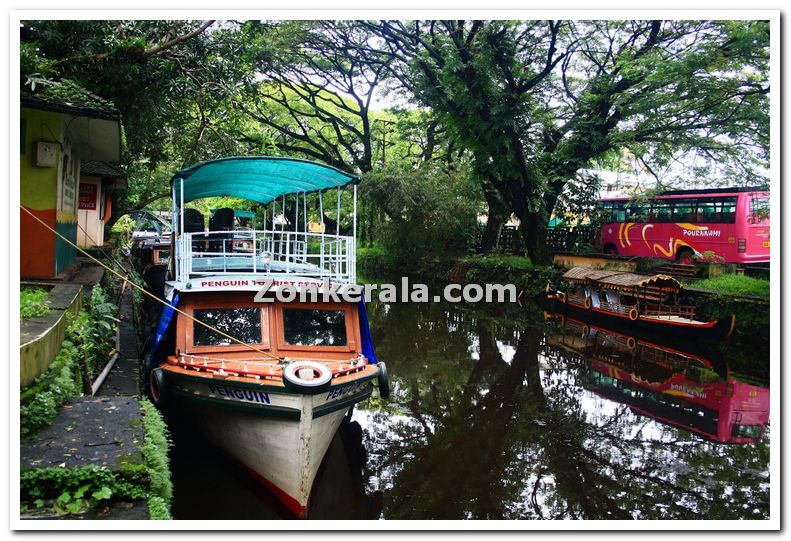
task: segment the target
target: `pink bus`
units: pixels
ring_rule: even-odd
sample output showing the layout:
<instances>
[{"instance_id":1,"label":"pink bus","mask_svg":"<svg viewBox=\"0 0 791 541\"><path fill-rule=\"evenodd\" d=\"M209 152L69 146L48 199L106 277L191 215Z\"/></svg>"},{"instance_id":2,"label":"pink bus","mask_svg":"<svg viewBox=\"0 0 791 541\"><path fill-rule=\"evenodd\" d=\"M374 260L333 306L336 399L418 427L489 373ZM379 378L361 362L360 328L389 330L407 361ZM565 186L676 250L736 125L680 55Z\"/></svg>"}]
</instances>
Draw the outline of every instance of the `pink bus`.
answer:
<instances>
[{"instance_id":1,"label":"pink bus","mask_svg":"<svg viewBox=\"0 0 791 541\"><path fill-rule=\"evenodd\" d=\"M697 257L717 256L713 260L739 264L754 263L769 263L770 256L769 192L748 188L732 188L679 191L670 191L645 199L614 198L600 200L599 207L606 217L599 233L599 246L605 254L664 258L691 265Z\"/></svg>"}]
</instances>

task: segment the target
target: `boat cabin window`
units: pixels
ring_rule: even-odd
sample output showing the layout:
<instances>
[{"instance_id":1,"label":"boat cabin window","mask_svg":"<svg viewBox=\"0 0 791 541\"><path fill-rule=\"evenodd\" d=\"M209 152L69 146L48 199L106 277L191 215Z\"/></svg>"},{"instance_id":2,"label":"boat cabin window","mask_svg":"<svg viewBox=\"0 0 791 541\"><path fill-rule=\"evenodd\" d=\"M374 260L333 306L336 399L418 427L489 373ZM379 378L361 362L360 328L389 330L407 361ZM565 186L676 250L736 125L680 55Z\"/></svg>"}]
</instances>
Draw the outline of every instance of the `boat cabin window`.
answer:
<instances>
[{"instance_id":1,"label":"boat cabin window","mask_svg":"<svg viewBox=\"0 0 791 541\"><path fill-rule=\"evenodd\" d=\"M245 343L252 344L262 343L261 316L261 311L259 307L237 307L235 308L221 308L199 309L194 310L193 317ZM193 321L193 346L222 346L233 345L232 341L226 337L201 325Z\"/></svg>"},{"instance_id":2,"label":"boat cabin window","mask_svg":"<svg viewBox=\"0 0 791 541\"><path fill-rule=\"evenodd\" d=\"M347 341L345 314L345 310L308 309L301 308L283 308L284 344L299 346L347 346Z\"/></svg>"}]
</instances>

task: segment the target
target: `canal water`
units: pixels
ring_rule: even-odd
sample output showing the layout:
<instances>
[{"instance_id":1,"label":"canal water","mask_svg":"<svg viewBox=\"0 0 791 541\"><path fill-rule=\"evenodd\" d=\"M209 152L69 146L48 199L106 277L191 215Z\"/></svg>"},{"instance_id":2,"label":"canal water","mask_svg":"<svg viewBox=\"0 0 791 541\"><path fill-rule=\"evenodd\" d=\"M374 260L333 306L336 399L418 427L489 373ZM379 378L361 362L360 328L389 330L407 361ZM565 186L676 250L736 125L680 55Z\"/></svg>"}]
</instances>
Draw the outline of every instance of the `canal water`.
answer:
<instances>
[{"instance_id":1,"label":"canal water","mask_svg":"<svg viewBox=\"0 0 791 541\"><path fill-rule=\"evenodd\" d=\"M763 519L769 516L768 346L753 348L724 344L719 349L694 347L688 344L656 343L565 318L549 318L538 308L516 315L452 304L385 304L373 302L368 306L377 357L387 363L393 393L389 401L379 401L377 390L369 401L357 405L334 439L313 489L310 519ZM270 494L180 419L168 418L175 444L171 458L174 486L173 514L176 519L283 519L289 515Z\"/></svg>"}]
</instances>

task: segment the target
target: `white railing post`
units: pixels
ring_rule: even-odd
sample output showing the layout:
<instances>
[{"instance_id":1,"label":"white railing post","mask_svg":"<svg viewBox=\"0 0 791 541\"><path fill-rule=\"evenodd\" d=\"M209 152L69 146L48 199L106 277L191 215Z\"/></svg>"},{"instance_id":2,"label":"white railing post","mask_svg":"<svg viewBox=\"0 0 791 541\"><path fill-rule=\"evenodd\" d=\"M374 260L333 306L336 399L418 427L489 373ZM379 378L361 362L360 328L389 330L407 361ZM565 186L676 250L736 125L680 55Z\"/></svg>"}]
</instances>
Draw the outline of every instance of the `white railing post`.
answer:
<instances>
[{"instance_id":1,"label":"white railing post","mask_svg":"<svg viewBox=\"0 0 791 541\"><path fill-rule=\"evenodd\" d=\"M286 252L285 256L286 262L286 274L288 274L290 270L290 245L291 243L290 232L286 232Z\"/></svg>"},{"instance_id":2,"label":"white railing post","mask_svg":"<svg viewBox=\"0 0 791 541\"><path fill-rule=\"evenodd\" d=\"M252 256L253 258L252 263L253 273L255 274L257 272L257 268L256 241L256 232L254 229L251 233L252 237Z\"/></svg>"}]
</instances>

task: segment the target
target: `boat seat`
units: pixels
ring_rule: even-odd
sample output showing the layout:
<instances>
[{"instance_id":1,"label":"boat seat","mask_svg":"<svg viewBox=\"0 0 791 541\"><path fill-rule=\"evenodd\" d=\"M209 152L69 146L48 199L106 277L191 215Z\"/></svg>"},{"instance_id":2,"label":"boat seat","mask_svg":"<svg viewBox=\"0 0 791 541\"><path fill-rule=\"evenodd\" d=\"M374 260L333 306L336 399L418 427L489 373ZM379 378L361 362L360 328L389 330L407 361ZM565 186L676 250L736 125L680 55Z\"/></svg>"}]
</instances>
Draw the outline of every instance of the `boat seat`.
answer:
<instances>
[{"instance_id":1,"label":"boat seat","mask_svg":"<svg viewBox=\"0 0 791 541\"><path fill-rule=\"evenodd\" d=\"M216 210L209 220L209 230L213 232L218 231L232 231L234 220L234 210L229 208L221 208ZM232 248L227 241L232 239L233 235L230 233L228 234L216 234L210 235L209 247L209 251L214 253L231 252Z\"/></svg>"}]
</instances>

